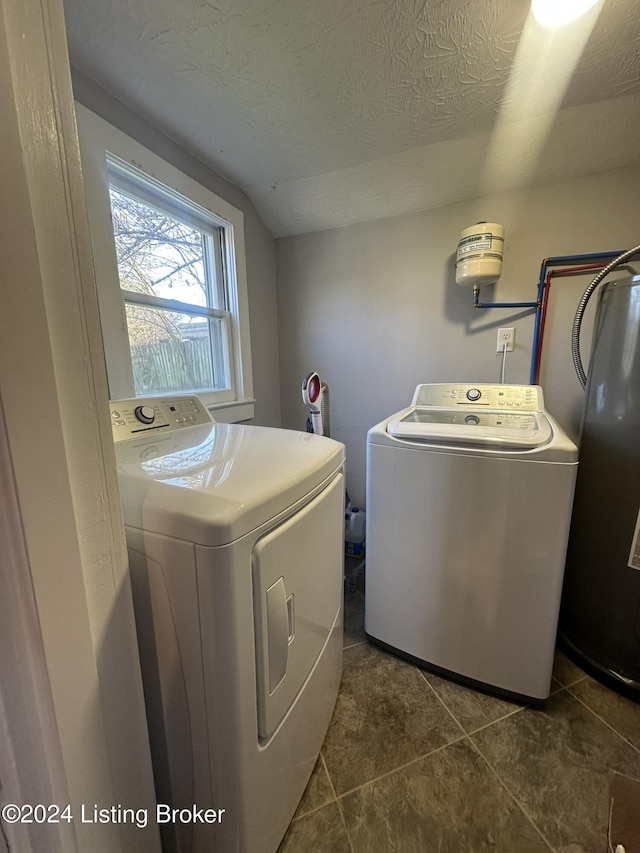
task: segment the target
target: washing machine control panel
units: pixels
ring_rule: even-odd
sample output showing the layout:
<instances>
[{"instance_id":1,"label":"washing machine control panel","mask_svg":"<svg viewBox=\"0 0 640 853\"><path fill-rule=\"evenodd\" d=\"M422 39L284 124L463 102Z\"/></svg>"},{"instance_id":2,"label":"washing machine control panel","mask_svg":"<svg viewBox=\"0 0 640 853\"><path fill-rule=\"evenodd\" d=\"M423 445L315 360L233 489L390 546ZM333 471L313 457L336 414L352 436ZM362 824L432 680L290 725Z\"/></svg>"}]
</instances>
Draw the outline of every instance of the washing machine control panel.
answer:
<instances>
[{"instance_id":1,"label":"washing machine control panel","mask_svg":"<svg viewBox=\"0 0 640 853\"><path fill-rule=\"evenodd\" d=\"M445 408L470 407L497 410L505 410L531 412L544 410L542 390L539 386L524 385L454 384L425 384L416 386L412 403L413 406Z\"/></svg>"},{"instance_id":2,"label":"washing machine control panel","mask_svg":"<svg viewBox=\"0 0 640 853\"><path fill-rule=\"evenodd\" d=\"M150 432L168 432L185 427L211 423L213 419L209 412L197 396L185 396L138 398L131 400L110 401L111 424L114 442L133 439Z\"/></svg>"}]
</instances>

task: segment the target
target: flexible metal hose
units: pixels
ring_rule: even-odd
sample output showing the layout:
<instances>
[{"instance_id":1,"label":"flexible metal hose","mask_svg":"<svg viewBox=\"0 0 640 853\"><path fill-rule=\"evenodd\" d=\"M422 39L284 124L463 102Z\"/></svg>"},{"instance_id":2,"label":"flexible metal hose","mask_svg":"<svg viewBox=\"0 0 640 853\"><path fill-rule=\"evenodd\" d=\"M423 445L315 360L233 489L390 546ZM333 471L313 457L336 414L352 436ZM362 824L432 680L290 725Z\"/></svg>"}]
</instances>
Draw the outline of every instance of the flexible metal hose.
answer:
<instances>
[{"instance_id":1,"label":"flexible metal hose","mask_svg":"<svg viewBox=\"0 0 640 853\"><path fill-rule=\"evenodd\" d=\"M586 386L587 378L583 366L580 353L580 333L584 312L591 296L598 286L609 273L636 255L640 253L640 244L621 254L598 273L589 285L582 296L577 308L573 323L571 345L574 366L583 390Z\"/></svg>"}]
</instances>

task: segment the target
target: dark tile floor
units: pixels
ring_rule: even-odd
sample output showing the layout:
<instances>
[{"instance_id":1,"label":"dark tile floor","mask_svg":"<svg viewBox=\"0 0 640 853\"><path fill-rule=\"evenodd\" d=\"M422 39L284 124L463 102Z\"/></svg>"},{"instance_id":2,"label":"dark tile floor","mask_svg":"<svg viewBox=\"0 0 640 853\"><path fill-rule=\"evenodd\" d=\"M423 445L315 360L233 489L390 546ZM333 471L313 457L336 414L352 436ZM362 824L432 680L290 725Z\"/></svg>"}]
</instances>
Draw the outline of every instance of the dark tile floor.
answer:
<instances>
[{"instance_id":1,"label":"dark tile floor","mask_svg":"<svg viewBox=\"0 0 640 853\"><path fill-rule=\"evenodd\" d=\"M551 698L540 711L472 691L426 672L369 644L364 635L364 584L362 571L349 575L345 590L345 641L343 682L322 752L295 817L279 849L279 853L436 853L549 853L605 853L608 849L609 787L616 774L640 780L640 707L601 686L557 652Z\"/></svg>"}]
</instances>

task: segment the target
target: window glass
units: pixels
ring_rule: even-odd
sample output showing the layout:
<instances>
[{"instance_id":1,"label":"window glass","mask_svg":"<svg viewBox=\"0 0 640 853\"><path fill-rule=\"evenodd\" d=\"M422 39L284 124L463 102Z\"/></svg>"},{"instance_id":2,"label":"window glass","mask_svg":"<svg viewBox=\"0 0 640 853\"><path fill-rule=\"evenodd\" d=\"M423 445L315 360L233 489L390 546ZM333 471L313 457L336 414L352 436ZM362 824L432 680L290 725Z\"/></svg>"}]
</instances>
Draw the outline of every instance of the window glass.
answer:
<instances>
[{"instance_id":1,"label":"window glass","mask_svg":"<svg viewBox=\"0 0 640 853\"><path fill-rule=\"evenodd\" d=\"M84 178L111 400L158 394L195 392L223 420L244 420L253 417L251 365L243 215L236 208L88 110L76 104Z\"/></svg>"},{"instance_id":2,"label":"window glass","mask_svg":"<svg viewBox=\"0 0 640 853\"><path fill-rule=\"evenodd\" d=\"M141 176L136 187L136 174L127 166L127 192L118 188L120 168L111 160L109 193L119 280L124 301L135 394L141 396L182 391L219 390L232 388L226 351L226 322L229 312L214 311L217 294L215 256L222 229L212 223L205 231L184 221L168 207L180 209L181 203L167 197L167 208L163 207L163 186L154 185L155 203L145 200L148 178ZM185 215L191 211L186 199L182 205ZM141 197L134 195L137 188Z\"/></svg>"},{"instance_id":3,"label":"window glass","mask_svg":"<svg viewBox=\"0 0 640 853\"><path fill-rule=\"evenodd\" d=\"M193 305L206 306L208 302L205 274L205 245L209 236L181 222L169 213L122 192L110 184L110 200L120 283L122 289L176 300Z\"/></svg>"},{"instance_id":4,"label":"window glass","mask_svg":"<svg viewBox=\"0 0 640 853\"><path fill-rule=\"evenodd\" d=\"M136 397L162 393L179 392L183 390L213 389L220 390L228 387L224 358L224 338L223 319L199 317L169 310L126 303L126 314Z\"/></svg>"}]
</instances>

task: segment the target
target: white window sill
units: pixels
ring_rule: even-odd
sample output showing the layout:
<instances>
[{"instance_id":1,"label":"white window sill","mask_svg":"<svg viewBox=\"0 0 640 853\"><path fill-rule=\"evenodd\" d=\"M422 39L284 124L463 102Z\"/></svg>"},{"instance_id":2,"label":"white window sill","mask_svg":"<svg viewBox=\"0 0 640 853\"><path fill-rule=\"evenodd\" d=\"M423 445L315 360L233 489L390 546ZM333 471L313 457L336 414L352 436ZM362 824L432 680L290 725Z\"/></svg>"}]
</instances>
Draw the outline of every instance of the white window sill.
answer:
<instances>
[{"instance_id":1,"label":"white window sill","mask_svg":"<svg viewBox=\"0 0 640 853\"><path fill-rule=\"evenodd\" d=\"M249 420L254 417L254 407L255 399L236 401L232 403L222 403L206 406L215 421L222 423L234 423Z\"/></svg>"}]
</instances>

